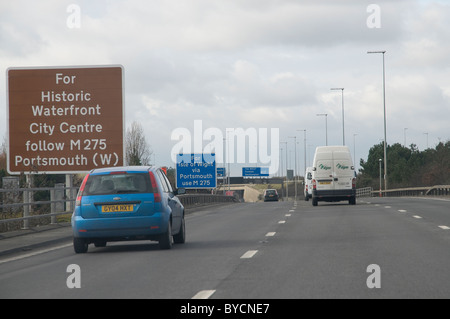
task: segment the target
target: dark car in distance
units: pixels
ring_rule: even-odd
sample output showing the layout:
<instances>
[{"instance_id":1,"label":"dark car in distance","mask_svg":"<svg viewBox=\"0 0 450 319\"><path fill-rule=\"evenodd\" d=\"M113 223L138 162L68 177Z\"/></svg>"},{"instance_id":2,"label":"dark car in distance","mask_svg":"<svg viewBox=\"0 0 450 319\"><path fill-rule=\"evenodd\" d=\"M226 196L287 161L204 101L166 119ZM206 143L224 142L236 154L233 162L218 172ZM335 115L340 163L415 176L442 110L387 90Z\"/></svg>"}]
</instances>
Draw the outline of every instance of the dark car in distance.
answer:
<instances>
[{"instance_id":1,"label":"dark car in distance","mask_svg":"<svg viewBox=\"0 0 450 319\"><path fill-rule=\"evenodd\" d=\"M277 201L279 200L279 196L277 190L275 189L266 189L264 193L264 202L269 201Z\"/></svg>"}]
</instances>

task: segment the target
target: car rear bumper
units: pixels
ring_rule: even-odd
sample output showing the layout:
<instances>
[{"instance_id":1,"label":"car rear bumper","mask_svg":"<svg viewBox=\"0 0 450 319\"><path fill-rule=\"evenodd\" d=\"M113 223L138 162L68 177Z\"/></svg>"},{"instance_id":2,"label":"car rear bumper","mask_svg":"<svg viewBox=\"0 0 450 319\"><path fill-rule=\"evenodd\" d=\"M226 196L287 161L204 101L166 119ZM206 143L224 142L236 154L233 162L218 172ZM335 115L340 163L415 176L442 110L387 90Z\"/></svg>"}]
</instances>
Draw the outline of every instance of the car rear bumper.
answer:
<instances>
[{"instance_id":1,"label":"car rear bumper","mask_svg":"<svg viewBox=\"0 0 450 319\"><path fill-rule=\"evenodd\" d=\"M166 232L169 218L167 214L162 214L158 213L151 216L127 217L101 218L92 218L86 219L80 216L74 216L72 219L72 224L73 236L79 238L112 238L117 239L129 237L146 237L156 236Z\"/></svg>"},{"instance_id":2,"label":"car rear bumper","mask_svg":"<svg viewBox=\"0 0 450 319\"><path fill-rule=\"evenodd\" d=\"M342 189L340 190L314 190L313 193L313 198L316 198L317 200L328 201L336 201L347 200L351 198L356 196L356 190L354 189Z\"/></svg>"}]
</instances>

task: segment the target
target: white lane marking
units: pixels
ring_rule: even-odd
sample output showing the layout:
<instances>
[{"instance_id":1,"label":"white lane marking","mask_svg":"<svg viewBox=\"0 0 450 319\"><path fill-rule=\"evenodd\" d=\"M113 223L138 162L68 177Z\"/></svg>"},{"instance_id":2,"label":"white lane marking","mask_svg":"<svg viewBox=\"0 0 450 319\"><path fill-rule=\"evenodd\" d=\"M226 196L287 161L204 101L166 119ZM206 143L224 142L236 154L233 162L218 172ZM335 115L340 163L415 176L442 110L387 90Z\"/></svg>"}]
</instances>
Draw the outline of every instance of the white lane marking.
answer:
<instances>
[{"instance_id":1,"label":"white lane marking","mask_svg":"<svg viewBox=\"0 0 450 319\"><path fill-rule=\"evenodd\" d=\"M386 206L383 208L391 208L391 206Z\"/></svg>"},{"instance_id":2,"label":"white lane marking","mask_svg":"<svg viewBox=\"0 0 450 319\"><path fill-rule=\"evenodd\" d=\"M216 290L202 290L192 297L191 299L209 299L210 296L215 293Z\"/></svg>"},{"instance_id":3,"label":"white lane marking","mask_svg":"<svg viewBox=\"0 0 450 319\"><path fill-rule=\"evenodd\" d=\"M275 236L276 232L269 232L264 236L269 237Z\"/></svg>"},{"instance_id":4,"label":"white lane marking","mask_svg":"<svg viewBox=\"0 0 450 319\"><path fill-rule=\"evenodd\" d=\"M422 217L417 215L413 215L412 217L418 219L422 219Z\"/></svg>"},{"instance_id":5,"label":"white lane marking","mask_svg":"<svg viewBox=\"0 0 450 319\"><path fill-rule=\"evenodd\" d=\"M288 211L291 213L295 211L295 210L292 209Z\"/></svg>"},{"instance_id":6,"label":"white lane marking","mask_svg":"<svg viewBox=\"0 0 450 319\"><path fill-rule=\"evenodd\" d=\"M450 201L449 199L440 198L426 197L409 197L413 199L418 199L433 200L448 201Z\"/></svg>"},{"instance_id":7,"label":"white lane marking","mask_svg":"<svg viewBox=\"0 0 450 319\"><path fill-rule=\"evenodd\" d=\"M286 217L291 217L291 214L285 214Z\"/></svg>"},{"instance_id":8,"label":"white lane marking","mask_svg":"<svg viewBox=\"0 0 450 319\"><path fill-rule=\"evenodd\" d=\"M253 257L258 251L259 250L249 250L240 257L242 259L248 259Z\"/></svg>"},{"instance_id":9,"label":"white lane marking","mask_svg":"<svg viewBox=\"0 0 450 319\"><path fill-rule=\"evenodd\" d=\"M284 220L282 220L277 223L282 224L286 223L286 221Z\"/></svg>"},{"instance_id":10,"label":"white lane marking","mask_svg":"<svg viewBox=\"0 0 450 319\"><path fill-rule=\"evenodd\" d=\"M37 255L52 251L68 247L74 245L71 243L69 244L67 244L50 248L45 249L18 256L9 258L4 260L0 260L0 264L13 261L19 260Z\"/></svg>"},{"instance_id":11,"label":"white lane marking","mask_svg":"<svg viewBox=\"0 0 450 319\"><path fill-rule=\"evenodd\" d=\"M450 227L443 225L439 226L438 227L445 230L449 230L450 228Z\"/></svg>"},{"instance_id":12,"label":"white lane marking","mask_svg":"<svg viewBox=\"0 0 450 319\"><path fill-rule=\"evenodd\" d=\"M398 212L402 212L403 213L407 212L407 210L400 209L399 211L398 209Z\"/></svg>"}]
</instances>

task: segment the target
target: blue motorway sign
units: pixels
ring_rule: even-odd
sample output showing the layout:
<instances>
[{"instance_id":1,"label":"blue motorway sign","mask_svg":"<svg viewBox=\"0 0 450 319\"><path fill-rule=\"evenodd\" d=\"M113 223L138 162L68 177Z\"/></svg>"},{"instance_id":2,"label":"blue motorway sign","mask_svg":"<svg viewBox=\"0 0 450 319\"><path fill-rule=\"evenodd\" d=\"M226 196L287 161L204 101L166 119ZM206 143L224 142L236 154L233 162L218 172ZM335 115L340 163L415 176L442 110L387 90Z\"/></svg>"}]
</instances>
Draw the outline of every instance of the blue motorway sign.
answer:
<instances>
[{"instance_id":1,"label":"blue motorway sign","mask_svg":"<svg viewBox=\"0 0 450 319\"><path fill-rule=\"evenodd\" d=\"M260 177L269 176L269 168L267 167L243 167L242 170L242 176L245 177Z\"/></svg>"},{"instance_id":2,"label":"blue motorway sign","mask_svg":"<svg viewBox=\"0 0 450 319\"><path fill-rule=\"evenodd\" d=\"M217 177L225 177L226 173L226 171L224 167L217 167Z\"/></svg>"},{"instance_id":3,"label":"blue motorway sign","mask_svg":"<svg viewBox=\"0 0 450 319\"><path fill-rule=\"evenodd\" d=\"M216 169L215 154L177 154L176 173L176 188L216 188Z\"/></svg>"}]
</instances>

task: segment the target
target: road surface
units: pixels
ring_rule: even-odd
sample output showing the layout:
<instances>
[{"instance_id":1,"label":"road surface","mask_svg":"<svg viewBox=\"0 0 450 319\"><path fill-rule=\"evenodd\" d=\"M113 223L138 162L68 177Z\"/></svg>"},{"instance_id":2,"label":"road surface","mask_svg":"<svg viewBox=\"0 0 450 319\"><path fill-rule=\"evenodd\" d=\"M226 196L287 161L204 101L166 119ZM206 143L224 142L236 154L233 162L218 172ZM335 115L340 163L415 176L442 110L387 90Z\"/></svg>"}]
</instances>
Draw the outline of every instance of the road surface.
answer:
<instances>
[{"instance_id":1,"label":"road surface","mask_svg":"<svg viewBox=\"0 0 450 319\"><path fill-rule=\"evenodd\" d=\"M173 250L159 250L157 243L145 241L108 243L105 248L96 248L91 244L87 254L75 254L71 243L68 239L47 246L0 256L0 298L153 298L176 299L206 298L245 299L348 298L450 298L450 200L414 198L363 198L354 205L320 202L318 207L312 207L311 202L300 201L232 204L220 207L210 208L187 215L186 219L187 239L186 244L174 246Z\"/></svg>"}]
</instances>

